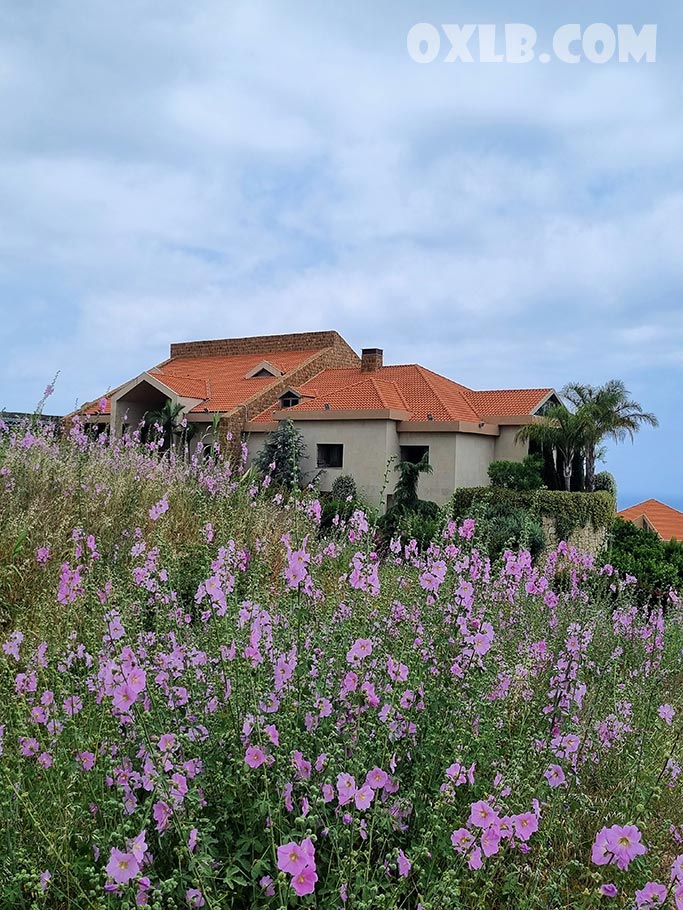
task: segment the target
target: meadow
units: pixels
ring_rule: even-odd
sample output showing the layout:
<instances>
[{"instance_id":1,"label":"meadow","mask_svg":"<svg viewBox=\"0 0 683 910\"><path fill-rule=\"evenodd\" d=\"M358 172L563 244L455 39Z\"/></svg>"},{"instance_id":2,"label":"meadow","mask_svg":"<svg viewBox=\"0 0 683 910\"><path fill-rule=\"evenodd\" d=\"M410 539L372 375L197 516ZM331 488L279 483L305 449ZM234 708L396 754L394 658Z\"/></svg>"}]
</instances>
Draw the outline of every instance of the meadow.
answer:
<instances>
[{"instance_id":1,"label":"meadow","mask_svg":"<svg viewBox=\"0 0 683 910\"><path fill-rule=\"evenodd\" d=\"M313 907L348 910L651 907L683 907L683 799L680 761L683 714L683 608L672 590L665 605L639 606L635 580L563 544L534 563L526 550L508 551L492 564L477 520L449 521L427 550L406 539L379 545L372 516L359 509L322 534L315 490L287 497L270 484L209 448L188 462L131 438L92 437L77 423L61 437L37 422L10 429L0 426L0 908L264 908Z\"/></svg>"}]
</instances>

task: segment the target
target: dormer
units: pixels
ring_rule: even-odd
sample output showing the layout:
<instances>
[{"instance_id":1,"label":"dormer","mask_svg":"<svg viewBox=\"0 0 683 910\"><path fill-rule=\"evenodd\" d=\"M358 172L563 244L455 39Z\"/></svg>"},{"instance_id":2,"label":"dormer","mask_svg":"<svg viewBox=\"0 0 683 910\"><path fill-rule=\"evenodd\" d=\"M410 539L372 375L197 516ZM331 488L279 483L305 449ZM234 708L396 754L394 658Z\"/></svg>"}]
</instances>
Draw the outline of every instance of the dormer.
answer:
<instances>
[{"instance_id":1,"label":"dormer","mask_svg":"<svg viewBox=\"0 0 683 910\"><path fill-rule=\"evenodd\" d=\"M266 360L262 360L246 374L245 379L260 378L279 378L284 375L282 371Z\"/></svg>"},{"instance_id":2,"label":"dormer","mask_svg":"<svg viewBox=\"0 0 683 910\"><path fill-rule=\"evenodd\" d=\"M292 388L286 390L279 398L279 404L281 409L284 409L296 406L301 401L302 395Z\"/></svg>"}]
</instances>

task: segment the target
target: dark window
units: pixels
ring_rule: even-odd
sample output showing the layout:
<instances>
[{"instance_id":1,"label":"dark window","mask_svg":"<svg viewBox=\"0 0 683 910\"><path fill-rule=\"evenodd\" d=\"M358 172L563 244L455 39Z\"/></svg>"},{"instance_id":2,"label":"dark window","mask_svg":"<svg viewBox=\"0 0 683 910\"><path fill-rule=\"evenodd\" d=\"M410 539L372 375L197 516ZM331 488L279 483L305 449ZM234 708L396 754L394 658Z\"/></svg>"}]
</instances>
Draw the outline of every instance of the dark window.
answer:
<instances>
[{"instance_id":1,"label":"dark window","mask_svg":"<svg viewBox=\"0 0 683 910\"><path fill-rule=\"evenodd\" d=\"M400 452L401 462L409 462L415 464L420 463L425 455L429 458L429 446L409 445L411 446L400 446Z\"/></svg>"},{"instance_id":2,"label":"dark window","mask_svg":"<svg viewBox=\"0 0 683 910\"><path fill-rule=\"evenodd\" d=\"M280 398L280 404L283 409L295 406L299 403L300 397L294 393L289 392L291 393L287 393Z\"/></svg>"},{"instance_id":3,"label":"dark window","mask_svg":"<svg viewBox=\"0 0 683 910\"><path fill-rule=\"evenodd\" d=\"M320 468L341 468L343 464L343 444L317 444L317 466Z\"/></svg>"}]
</instances>

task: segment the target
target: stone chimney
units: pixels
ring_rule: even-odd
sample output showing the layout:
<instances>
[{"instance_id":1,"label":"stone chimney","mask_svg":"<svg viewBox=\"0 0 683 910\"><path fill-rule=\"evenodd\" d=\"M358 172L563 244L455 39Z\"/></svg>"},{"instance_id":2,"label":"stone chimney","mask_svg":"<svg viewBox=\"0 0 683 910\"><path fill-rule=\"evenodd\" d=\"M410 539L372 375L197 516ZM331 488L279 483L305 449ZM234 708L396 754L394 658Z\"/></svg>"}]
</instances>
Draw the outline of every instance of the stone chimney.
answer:
<instances>
[{"instance_id":1,"label":"stone chimney","mask_svg":"<svg viewBox=\"0 0 683 910\"><path fill-rule=\"evenodd\" d=\"M383 350L376 348L362 348L361 365L361 372L374 372L380 370L383 366Z\"/></svg>"}]
</instances>

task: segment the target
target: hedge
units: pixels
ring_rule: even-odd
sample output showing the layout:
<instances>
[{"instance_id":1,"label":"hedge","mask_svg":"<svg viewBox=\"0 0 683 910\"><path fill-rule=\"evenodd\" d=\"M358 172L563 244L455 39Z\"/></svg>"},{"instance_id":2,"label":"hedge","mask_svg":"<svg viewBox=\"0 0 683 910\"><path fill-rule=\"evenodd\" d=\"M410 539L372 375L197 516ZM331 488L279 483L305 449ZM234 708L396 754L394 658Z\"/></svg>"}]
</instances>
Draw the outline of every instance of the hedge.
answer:
<instances>
[{"instance_id":1,"label":"hedge","mask_svg":"<svg viewBox=\"0 0 683 910\"><path fill-rule=\"evenodd\" d=\"M607 492L583 493L550 490L516 491L498 487L475 487L455 490L451 502L452 516L457 519L471 517L473 510L490 505L508 505L512 508L521 508L537 519L548 518L553 520L558 538L567 540L575 530L591 525L595 531L611 526L615 512L614 501Z\"/></svg>"}]
</instances>

